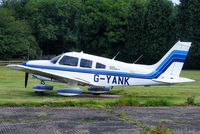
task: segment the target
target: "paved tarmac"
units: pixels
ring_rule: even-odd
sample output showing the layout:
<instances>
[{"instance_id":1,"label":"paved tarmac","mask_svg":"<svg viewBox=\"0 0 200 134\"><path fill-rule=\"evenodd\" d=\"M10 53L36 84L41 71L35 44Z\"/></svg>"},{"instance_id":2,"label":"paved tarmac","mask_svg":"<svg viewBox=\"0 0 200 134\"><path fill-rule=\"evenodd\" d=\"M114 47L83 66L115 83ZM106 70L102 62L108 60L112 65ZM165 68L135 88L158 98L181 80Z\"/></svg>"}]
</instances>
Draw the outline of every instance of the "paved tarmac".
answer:
<instances>
[{"instance_id":1,"label":"paved tarmac","mask_svg":"<svg viewBox=\"0 0 200 134\"><path fill-rule=\"evenodd\" d=\"M122 112L124 113L128 116L130 116L133 121L137 121L143 123L141 124L146 124L150 126L156 126L160 125L165 128L169 128L171 130L176 133L187 134L200 134L200 107L190 107L186 106L188 107L122 107L116 107L112 109L118 113Z\"/></svg>"},{"instance_id":2,"label":"paved tarmac","mask_svg":"<svg viewBox=\"0 0 200 134\"><path fill-rule=\"evenodd\" d=\"M0 107L0 134L39 134L80 134L127 134L131 133L134 134L140 133L141 128L127 121L123 120L123 116L119 116L120 114L126 116L130 116L131 120L152 126L156 126L160 124L164 127L170 128L170 129L177 133L200 133L200 107L121 107L99 108L75 107L65 107L61 108L55 107L46 108L38 107Z\"/></svg>"}]
</instances>

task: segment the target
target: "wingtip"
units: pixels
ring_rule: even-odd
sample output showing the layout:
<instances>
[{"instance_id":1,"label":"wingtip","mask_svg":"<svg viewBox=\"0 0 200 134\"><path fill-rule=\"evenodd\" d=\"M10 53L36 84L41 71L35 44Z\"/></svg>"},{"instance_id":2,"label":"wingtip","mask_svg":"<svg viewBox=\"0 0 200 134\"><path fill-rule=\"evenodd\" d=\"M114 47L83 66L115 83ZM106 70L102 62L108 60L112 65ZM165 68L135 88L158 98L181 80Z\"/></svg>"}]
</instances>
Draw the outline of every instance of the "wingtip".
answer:
<instances>
[{"instance_id":1,"label":"wingtip","mask_svg":"<svg viewBox=\"0 0 200 134\"><path fill-rule=\"evenodd\" d=\"M16 64L10 64L6 66L7 68L17 70L21 70L21 66Z\"/></svg>"},{"instance_id":2,"label":"wingtip","mask_svg":"<svg viewBox=\"0 0 200 134\"><path fill-rule=\"evenodd\" d=\"M10 64L5 67L12 69L14 69L12 68L17 66L15 64Z\"/></svg>"}]
</instances>

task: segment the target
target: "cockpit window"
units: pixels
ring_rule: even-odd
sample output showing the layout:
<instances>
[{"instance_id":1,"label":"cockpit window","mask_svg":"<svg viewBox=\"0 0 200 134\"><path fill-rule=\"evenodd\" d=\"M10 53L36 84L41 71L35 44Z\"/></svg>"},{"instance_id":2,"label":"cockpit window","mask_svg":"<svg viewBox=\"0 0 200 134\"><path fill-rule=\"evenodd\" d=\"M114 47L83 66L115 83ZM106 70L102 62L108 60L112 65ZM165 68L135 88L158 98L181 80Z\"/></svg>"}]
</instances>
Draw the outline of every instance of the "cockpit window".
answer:
<instances>
[{"instance_id":1,"label":"cockpit window","mask_svg":"<svg viewBox=\"0 0 200 134\"><path fill-rule=\"evenodd\" d=\"M78 58L69 56L65 56L60 60L59 64L71 66L77 66L78 64Z\"/></svg>"},{"instance_id":2,"label":"cockpit window","mask_svg":"<svg viewBox=\"0 0 200 134\"><path fill-rule=\"evenodd\" d=\"M91 68L92 68L92 61L90 60L85 59L81 59L80 66L80 67Z\"/></svg>"},{"instance_id":3,"label":"cockpit window","mask_svg":"<svg viewBox=\"0 0 200 134\"><path fill-rule=\"evenodd\" d=\"M51 63L56 64L56 63L62 55L63 54L59 55L55 57L50 60Z\"/></svg>"},{"instance_id":4,"label":"cockpit window","mask_svg":"<svg viewBox=\"0 0 200 134\"><path fill-rule=\"evenodd\" d=\"M96 64L96 68L101 69L105 69L107 67L105 65L97 62Z\"/></svg>"}]
</instances>

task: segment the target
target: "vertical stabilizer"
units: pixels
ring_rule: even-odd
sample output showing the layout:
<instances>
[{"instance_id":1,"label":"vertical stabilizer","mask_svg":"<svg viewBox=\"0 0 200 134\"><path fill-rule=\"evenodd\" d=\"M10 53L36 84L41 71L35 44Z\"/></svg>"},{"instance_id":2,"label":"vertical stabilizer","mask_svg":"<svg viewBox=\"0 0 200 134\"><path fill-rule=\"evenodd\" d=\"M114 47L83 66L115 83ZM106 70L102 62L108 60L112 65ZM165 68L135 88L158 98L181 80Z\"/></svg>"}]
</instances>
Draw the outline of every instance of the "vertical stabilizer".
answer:
<instances>
[{"instance_id":1,"label":"vertical stabilizer","mask_svg":"<svg viewBox=\"0 0 200 134\"><path fill-rule=\"evenodd\" d=\"M166 54L162 59L152 66L156 71L158 75L157 74L156 78L178 78L182 69L183 66L190 47L191 47L191 42L182 42L178 41Z\"/></svg>"}]
</instances>

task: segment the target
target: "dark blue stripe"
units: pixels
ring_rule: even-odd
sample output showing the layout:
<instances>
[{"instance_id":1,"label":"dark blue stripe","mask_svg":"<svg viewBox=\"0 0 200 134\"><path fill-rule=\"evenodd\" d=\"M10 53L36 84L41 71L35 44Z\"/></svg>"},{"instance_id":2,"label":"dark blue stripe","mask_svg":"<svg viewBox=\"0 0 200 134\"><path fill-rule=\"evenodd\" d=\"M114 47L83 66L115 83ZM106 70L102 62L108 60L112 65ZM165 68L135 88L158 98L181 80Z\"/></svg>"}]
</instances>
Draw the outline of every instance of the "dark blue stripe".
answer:
<instances>
[{"instance_id":1,"label":"dark blue stripe","mask_svg":"<svg viewBox=\"0 0 200 134\"><path fill-rule=\"evenodd\" d=\"M159 66L156 70L149 74L150 77L156 78L160 76L160 74L164 73L170 65L174 62L184 62L186 56L179 55L175 55L173 56L169 59L167 60L169 61L164 61L165 63L164 65L163 63L160 65Z\"/></svg>"},{"instance_id":2,"label":"dark blue stripe","mask_svg":"<svg viewBox=\"0 0 200 134\"><path fill-rule=\"evenodd\" d=\"M125 77L140 78L147 79L158 78L161 74L165 72L170 65L174 62L184 62L188 52L187 51L183 51L176 50L172 51L158 67L152 72L148 74L138 74L134 73L120 72L105 70L88 69L84 68L79 68L73 67L75 68L69 67L52 66L42 65L34 65L26 64L26 66L37 68L48 69L64 71L78 72L83 73L99 74L104 75L121 76Z\"/></svg>"}]
</instances>

